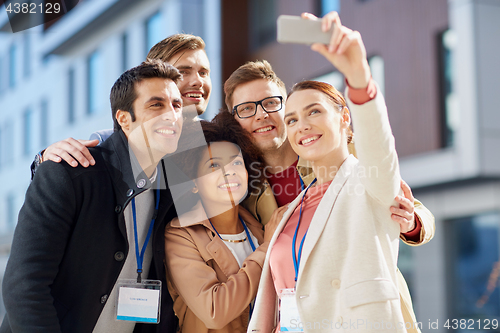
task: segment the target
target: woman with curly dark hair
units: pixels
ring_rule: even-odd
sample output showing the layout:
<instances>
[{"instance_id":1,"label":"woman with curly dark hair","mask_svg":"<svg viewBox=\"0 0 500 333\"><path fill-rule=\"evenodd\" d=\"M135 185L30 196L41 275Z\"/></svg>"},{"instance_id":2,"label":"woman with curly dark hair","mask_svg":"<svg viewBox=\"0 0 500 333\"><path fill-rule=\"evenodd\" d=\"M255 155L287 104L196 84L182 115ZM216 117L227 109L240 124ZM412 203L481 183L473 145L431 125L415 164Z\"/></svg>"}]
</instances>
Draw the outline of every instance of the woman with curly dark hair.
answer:
<instances>
[{"instance_id":1,"label":"woman with curly dark hair","mask_svg":"<svg viewBox=\"0 0 500 333\"><path fill-rule=\"evenodd\" d=\"M174 301L174 311L179 318L180 332L246 332L252 302L255 297L267 248L283 209L277 210L264 230L259 222L239 204L248 194L248 188L253 179L261 181L263 163L260 151L252 143L248 134L228 112L221 112L211 122L201 121L201 127L207 144L181 153L176 162L195 185L187 197L183 197L179 204L191 203L191 210L185 213L178 212L180 216L171 222L165 232L165 242L168 289Z\"/></svg>"}]
</instances>

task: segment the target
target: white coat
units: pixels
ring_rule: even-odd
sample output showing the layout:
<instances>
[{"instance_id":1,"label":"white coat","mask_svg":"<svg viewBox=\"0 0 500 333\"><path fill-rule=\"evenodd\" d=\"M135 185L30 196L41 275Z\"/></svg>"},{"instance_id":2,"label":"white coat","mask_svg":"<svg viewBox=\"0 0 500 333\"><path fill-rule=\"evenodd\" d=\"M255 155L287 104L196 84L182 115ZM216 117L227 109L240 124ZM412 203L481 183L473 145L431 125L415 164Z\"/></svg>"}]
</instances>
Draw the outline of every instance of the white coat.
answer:
<instances>
[{"instance_id":1,"label":"white coat","mask_svg":"<svg viewBox=\"0 0 500 333\"><path fill-rule=\"evenodd\" d=\"M391 219L390 206L395 204L394 199L400 190L400 177L398 159L383 96L378 89L377 97L361 106L348 101L355 130L356 146L359 160L351 155L345 160L317 208L312 220L304 243L296 289L296 300L304 332L406 332L400 305L400 300L397 285L397 262L400 230L399 225ZM247 332L271 332L277 323L277 298L269 264L269 258L273 245L295 208L300 204L302 193L291 203L275 233L266 256L253 314Z\"/></svg>"}]
</instances>

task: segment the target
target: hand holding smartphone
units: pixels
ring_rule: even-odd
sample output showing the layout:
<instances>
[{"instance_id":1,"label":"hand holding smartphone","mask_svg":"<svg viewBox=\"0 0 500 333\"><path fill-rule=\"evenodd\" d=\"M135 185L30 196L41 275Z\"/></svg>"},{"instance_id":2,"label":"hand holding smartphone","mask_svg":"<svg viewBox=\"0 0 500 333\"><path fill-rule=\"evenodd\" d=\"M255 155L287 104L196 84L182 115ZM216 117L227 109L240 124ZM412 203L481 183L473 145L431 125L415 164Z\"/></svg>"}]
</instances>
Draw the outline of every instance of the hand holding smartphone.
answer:
<instances>
[{"instance_id":1,"label":"hand holding smartphone","mask_svg":"<svg viewBox=\"0 0 500 333\"><path fill-rule=\"evenodd\" d=\"M280 15L277 20L277 41L281 43L293 43L310 45L314 43L320 43L328 45L332 34L333 24L331 29L327 32L323 32L321 26L321 19L304 19L299 16L284 15Z\"/></svg>"}]
</instances>

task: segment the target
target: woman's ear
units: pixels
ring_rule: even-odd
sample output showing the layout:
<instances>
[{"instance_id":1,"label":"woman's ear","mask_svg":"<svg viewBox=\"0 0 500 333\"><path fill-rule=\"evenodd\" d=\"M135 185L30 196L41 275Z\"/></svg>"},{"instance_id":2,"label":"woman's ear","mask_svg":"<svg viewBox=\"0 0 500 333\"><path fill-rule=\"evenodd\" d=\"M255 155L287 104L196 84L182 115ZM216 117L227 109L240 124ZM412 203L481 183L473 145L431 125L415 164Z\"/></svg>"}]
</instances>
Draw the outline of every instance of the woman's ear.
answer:
<instances>
[{"instance_id":1,"label":"woman's ear","mask_svg":"<svg viewBox=\"0 0 500 333\"><path fill-rule=\"evenodd\" d=\"M126 132L130 131L131 117L130 113L127 111L119 110L116 112L116 116L115 116L118 123L124 132Z\"/></svg>"},{"instance_id":2,"label":"woman's ear","mask_svg":"<svg viewBox=\"0 0 500 333\"><path fill-rule=\"evenodd\" d=\"M347 107L343 107L341 111L341 116L342 122L344 126L349 127L351 122L350 113L349 109Z\"/></svg>"},{"instance_id":3,"label":"woman's ear","mask_svg":"<svg viewBox=\"0 0 500 333\"><path fill-rule=\"evenodd\" d=\"M193 192L191 193L198 193L199 189L198 190L198 186L195 180L193 180L194 187L193 187L191 191Z\"/></svg>"}]
</instances>

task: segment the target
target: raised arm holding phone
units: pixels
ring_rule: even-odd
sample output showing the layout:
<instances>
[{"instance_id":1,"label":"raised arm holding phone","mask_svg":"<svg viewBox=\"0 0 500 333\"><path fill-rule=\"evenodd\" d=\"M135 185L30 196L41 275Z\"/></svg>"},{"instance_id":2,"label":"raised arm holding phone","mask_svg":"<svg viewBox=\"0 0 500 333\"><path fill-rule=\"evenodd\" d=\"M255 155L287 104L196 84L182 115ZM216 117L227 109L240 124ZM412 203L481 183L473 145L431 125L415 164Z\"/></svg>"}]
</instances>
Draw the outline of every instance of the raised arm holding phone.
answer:
<instances>
[{"instance_id":1,"label":"raised arm holding phone","mask_svg":"<svg viewBox=\"0 0 500 333\"><path fill-rule=\"evenodd\" d=\"M264 265L255 308L248 332L295 331L308 332L334 330L353 332L406 332L406 320L403 316L398 288L397 263L400 225L391 219L389 210L400 190L400 179L398 159L384 100L372 78L363 42L359 33L343 26L337 13L331 12L322 19L322 31L333 30L329 45L313 44L312 49L324 56L347 78L347 100L331 85L315 81L301 81L293 87L286 104L285 121L288 139L294 151L311 164L316 178L289 206L271 241ZM355 126L357 158L349 154L347 146L350 140L349 130L351 117ZM316 19L312 14L302 14L304 19ZM371 167L377 173L368 173Z\"/></svg>"}]
</instances>

